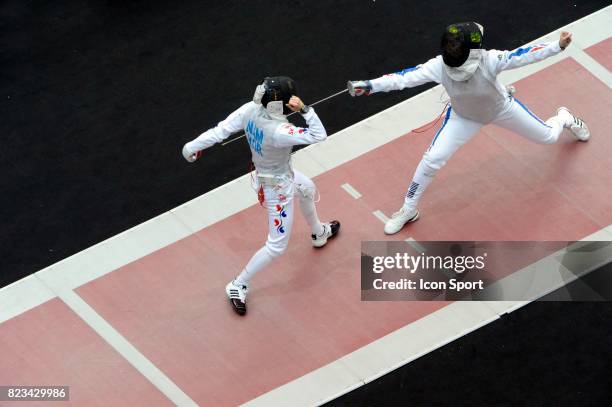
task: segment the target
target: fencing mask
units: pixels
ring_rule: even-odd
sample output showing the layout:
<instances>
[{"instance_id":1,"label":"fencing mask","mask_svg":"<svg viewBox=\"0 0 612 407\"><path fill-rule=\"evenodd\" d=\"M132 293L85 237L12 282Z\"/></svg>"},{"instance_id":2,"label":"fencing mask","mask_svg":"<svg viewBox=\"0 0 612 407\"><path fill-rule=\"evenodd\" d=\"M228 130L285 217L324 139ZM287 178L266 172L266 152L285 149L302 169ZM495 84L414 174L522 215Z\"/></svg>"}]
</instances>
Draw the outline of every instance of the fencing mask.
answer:
<instances>
[{"instance_id":1,"label":"fencing mask","mask_svg":"<svg viewBox=\"0 0 612 407\"><path fill-rule=\"evenodd\" d=\"M458 67L464 64L468 58L471 49L481 49L482 45L483 30L482 26L474 22L460 23L449 25L443 34L441 44L444 63L448 66L453 67Z\"/></svg>"},{"instance_id":2,"label":"fencing mask","mask_svg":"<svg viewBox=\"0 0 612 407\"><path fill-rule=\"evenodd\" d=\"M294 80L288 77L282 76L275 77L266 77L263 83L256 88L255 94L253 99L255 103L259 103L263 105L271 116L275 117L279 117L284 115L288 115L291 111L286 105L292 96L297 94L297 86Z\"/></svg>"},{"instance_id":3,"label":"fencing mask","mask_svg":"<svg viewBox=\"0 0 612 407\"><path fill-rule=\"evenodd\" d=\"M443 34L441 44L444 67L449 76L454 80L461 81L465 81L471 77L478 67L482 56L482 41L484 29L480 24L473 22L458 23L448 26Z\"/></svg>"}]
</instances>

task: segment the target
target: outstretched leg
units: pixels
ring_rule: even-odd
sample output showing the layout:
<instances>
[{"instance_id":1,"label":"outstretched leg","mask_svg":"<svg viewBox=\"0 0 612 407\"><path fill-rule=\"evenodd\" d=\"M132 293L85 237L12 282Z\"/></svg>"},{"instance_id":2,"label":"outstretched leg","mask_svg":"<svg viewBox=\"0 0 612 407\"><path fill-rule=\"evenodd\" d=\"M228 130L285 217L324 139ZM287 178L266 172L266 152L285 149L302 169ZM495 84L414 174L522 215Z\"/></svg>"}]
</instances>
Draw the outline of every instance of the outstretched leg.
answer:
<instances>
[{"instance_id":1,"label":"outstretched leg","mask_svg":"<svg viewBox=\"0 0 612 407\"><path fill-rule=\"evenodd\" d=\"M405 197L403 206L386 222L384 230L386 234L394 234L400 231L406 223L417 220L419 216L417 205L422 195L432 181L435 175L461 146L471 139L483 125L457 115L450 106L446 113L444 121L440 129L436 134L431 144L418 165Z\"/></svg>"},{"instance_id":2,"label":"outstretched leg","mask_svg":"<svg viewBox=\"0 0 612 407\"><path fill-rule=\"evenodd\" d=\"M582 141L588 140L589 136L589 132L585 123L580 119L572 115L567 108L562 107L557 110L557 115L553 116L544 122L517 99L514 99L509 110L494 121L493 123L516 133L530 140L540 144L552 144L557 142L564 128L570 129L576 138Z\"/></svg>"},{"instance_id":3,"label":"outstretched leg","mask_svg":"<svg viewBox=\"0 0 612 407\"><path fill-rule=\"evenodd\" d=\"M254 254L242 271L234 280L227 285L226 292L236 312L242 315L246 314L246 295L249 283L253 276L267 266L274 258L278 257L284 253L288 245L294 218L293 185L283 186L264 186L265 204L267 212L269 231L266 244Z\"/></svg>"}]
</instances>

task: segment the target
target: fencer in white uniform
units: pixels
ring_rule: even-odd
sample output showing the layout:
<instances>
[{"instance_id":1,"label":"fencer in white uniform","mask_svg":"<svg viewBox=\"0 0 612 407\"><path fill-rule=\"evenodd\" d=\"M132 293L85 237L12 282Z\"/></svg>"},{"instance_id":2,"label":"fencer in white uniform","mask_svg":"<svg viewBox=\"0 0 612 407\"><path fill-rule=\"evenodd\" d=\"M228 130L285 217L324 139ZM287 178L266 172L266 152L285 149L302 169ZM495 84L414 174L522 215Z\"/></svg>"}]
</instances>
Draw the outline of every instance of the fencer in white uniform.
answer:
<instances>
[{"instance_id":1,"label":"fencer in white uniform","mask_svg":"<svg viewBox=\"0 0 612 407\"><path fill-rule=\"evenodd\" d=\"M544 122L513 96L496 77L500 72L540 61L563 51L571 41L571 33L562 32L559 41L522 47L512 51L486 50L482 48L483 29L481 25L471 22L454 24L447 27L442 38L442 54L421 65L368 81L348 81L348 90L352 96L397 90L432 82L442 84L450 98L450 104L445 114L443 123L420 161L404 199L404 204L385 225L384 232L390 235L399 232L405 224L417 220L419 216L417 205L420 198L437 173L457 150L474 136L482 126L492 123L512 131L536 143L551 144L556 142L564 128L568 128L579 141L588 141L590 134L586 124L564 107L558 108L555 116Z\"/></svg>"},{"instance_id":2,"label":"fencer in white uniform","mask_svg":"<svg viewBox=\"0 0 612 407\"><path fill-rule=\"evenodd\" d=\"M340 229L340 223L335 220L328 223L320 223L315 206L316 189L313 181L300 172L293 169L291 161L292 146L322 142L328 137L326 131L314 108L305 105L298 96L295 82L290 77L268 77L257 88L252 102L246 103L213 128L208 130L192 141L185 144L182 153L187 161L192 162L201 156L203 150L226 139L234 133L244 129L252 154L252 160L256 170L255 185L260 203L267 210L268 226L268 236L265 245L255 253L239 275L226 286L226 293L235 311L242 316L246 313L246 298L249 282L256 273L264 268L275 258L283 254L288 245L294 218L294 197L298 197L300 210L311 230L311 240L314 247L322 247ZM286 116L292 112L300 112L309 127L305 128L295 126L288 121Z\"/></svg>"}]
</instances>

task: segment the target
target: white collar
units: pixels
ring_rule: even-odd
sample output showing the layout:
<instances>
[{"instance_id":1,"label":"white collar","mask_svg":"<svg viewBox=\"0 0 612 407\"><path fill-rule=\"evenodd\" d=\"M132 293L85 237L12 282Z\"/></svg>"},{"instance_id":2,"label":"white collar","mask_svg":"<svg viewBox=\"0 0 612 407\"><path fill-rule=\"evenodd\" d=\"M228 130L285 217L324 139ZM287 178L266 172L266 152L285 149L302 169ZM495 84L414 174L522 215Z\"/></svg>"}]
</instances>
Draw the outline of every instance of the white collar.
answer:
<instances>
[{"instance_id":1,"label":"white collar","mask_svg":"<svg viewBox=\"0 0 612 407\"><path fill-rule=\"evenodd\" d=\"M261 106L264 116L270 119L284 122L288 122L286 115L282 114L270 113L265 107Z\"/></svg>"},{"instance_id":2,"label":"white collar","mask_svg":"<svg viewBox=\"0 0 612 407\"><path fill-rule=\"evenodd\" d=\"M468 58L464 63L464 64L458 67L450 67L445 64L443 64L447 74L452 79L456 81L466 81L473 75L480 64L480 62L484 54L484 49L471 49Z\"/></svg>"}]
</instances>

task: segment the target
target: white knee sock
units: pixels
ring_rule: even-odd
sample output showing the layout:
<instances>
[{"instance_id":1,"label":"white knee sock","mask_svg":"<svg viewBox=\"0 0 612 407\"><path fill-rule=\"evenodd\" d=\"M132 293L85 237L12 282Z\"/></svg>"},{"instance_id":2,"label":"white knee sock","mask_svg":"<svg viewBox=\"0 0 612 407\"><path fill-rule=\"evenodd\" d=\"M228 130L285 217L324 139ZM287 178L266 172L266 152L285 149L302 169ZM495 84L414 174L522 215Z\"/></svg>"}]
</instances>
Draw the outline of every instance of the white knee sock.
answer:
<instances>
[{"instance_id":1,"label":"white knee sock","mask_svg":"<svg viewBox=\"0 0 612 407\"><path fill-rule=\"evenodd\" d=\"M323 226L320 221L318 217L315 204L313 200L307 199L300 199L300 209L303 216L311 229L311 233L316 235L320 235L324 232Z\"/></svg>"},{"instance_id":2,"label":"white knee sock","mask_svg":"<svg viewBox=\"0 0 612 407\"><path fill-rule=\"evenodd\" d=\"M405 194L404 209L410 211L415 209L423 193L432 181L437 171L428 166L422 159L415 172L413 179L406 195Z\"/></svg>"},{"instance_id":3,"label":"white knee sock","mask_svg":"<svg viewBox=\"0 0 612 407\"><path fill-rule=\"evenodd\" d=\"M311 233L317 235L317 236L322 234L324 230L322 225L318 217L314 200L314 197L304 196L302 192L298 191L297 194L299 194L299 204L300 210L303 216L311 229ZM314 190L310 192L314 195Z\"/></svg>"},{"instance_id":4,"label":"white knee sock","mask_svg":"<svg viewBox=\"0 0 612 407\"><path fill-rule=\"evenodd\" d=\"M238 285L243 285L247 286L251 278L258 272L264 268L273 260L273 256L269 252L265 245L256 252L252 257L240 274L236 277L235 282Z\"/></svg>"}]
</instances>

